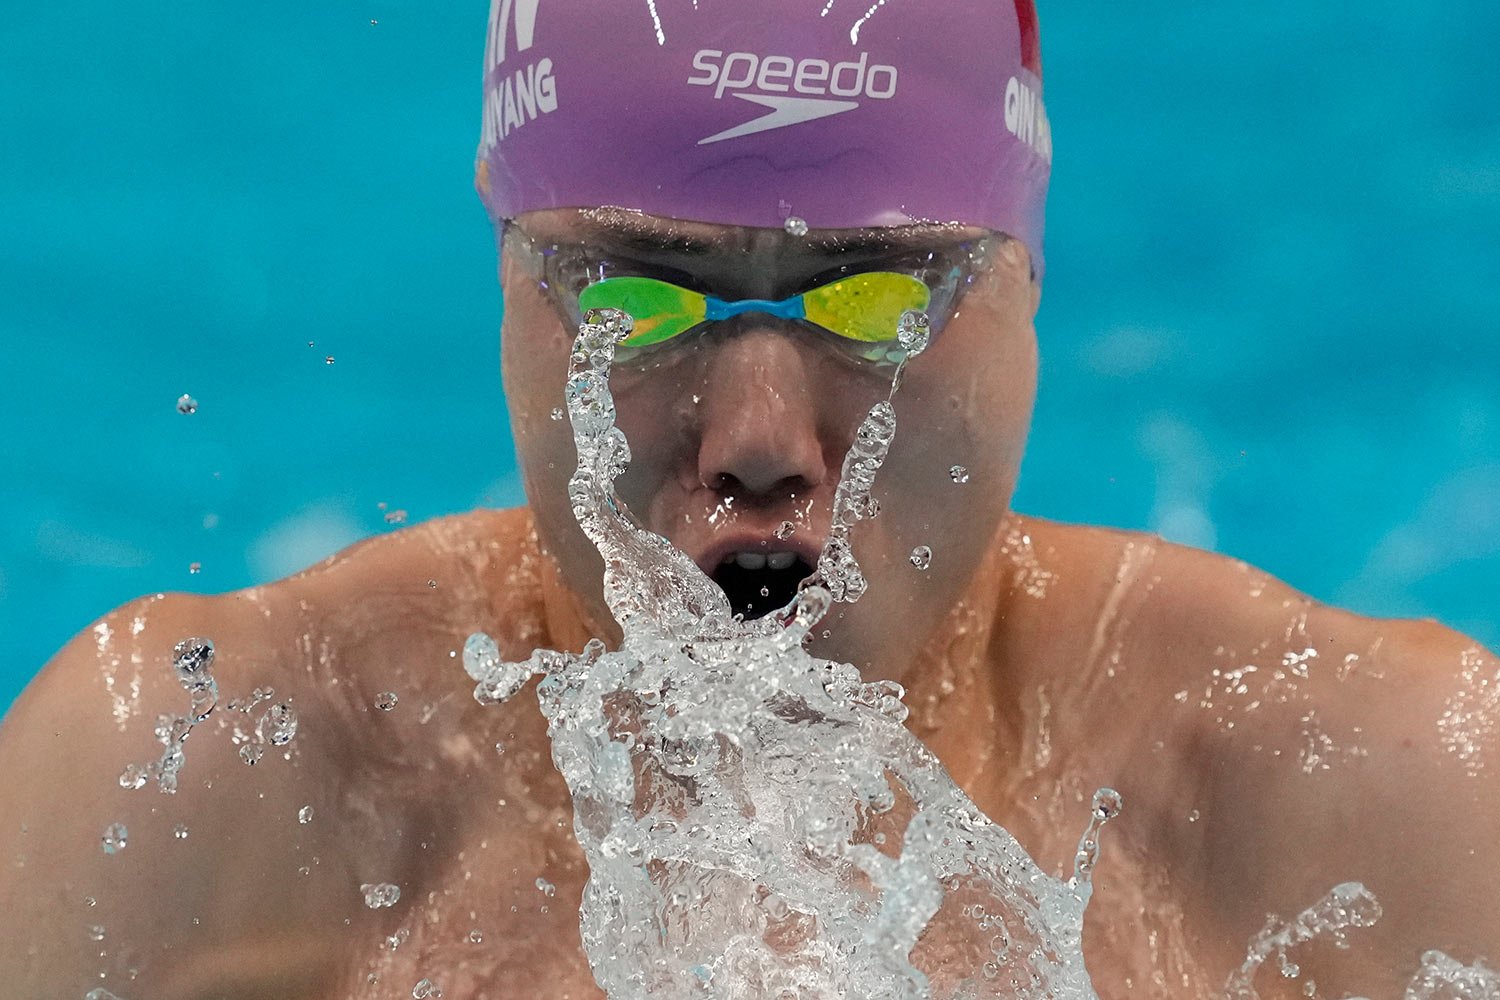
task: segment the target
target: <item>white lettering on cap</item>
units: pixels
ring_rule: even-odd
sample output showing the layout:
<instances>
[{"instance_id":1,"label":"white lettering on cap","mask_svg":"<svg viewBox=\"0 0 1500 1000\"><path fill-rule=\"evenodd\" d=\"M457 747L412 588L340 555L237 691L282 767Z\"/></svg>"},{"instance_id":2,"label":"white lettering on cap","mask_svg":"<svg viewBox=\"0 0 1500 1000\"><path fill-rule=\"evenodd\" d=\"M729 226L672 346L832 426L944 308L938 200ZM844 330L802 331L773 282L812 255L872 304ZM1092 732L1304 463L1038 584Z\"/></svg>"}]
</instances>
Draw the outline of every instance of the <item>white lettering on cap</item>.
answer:
<instances>
[{"instance_id":1,"label":"white lettering on cap","mask_svg":"<svg viewBox=\"0 0 1500 1000\"><path fill-rule=\"evenodd\" d=\"M868 53L861 52L857 60L834 63L815 58L795 60L788 56L701 49L691 59L694 72L685 79L689 85L713 87L715 100L727 94L771 109L765 115L698 141L701 145L780 128L853 110L859 106L858 97L885 101L896 95L899 75L896 66L868 63Z\"/></svg>"},{"instance_id":2,"label":"white lettering on cap","mask_svg":"<svg viewBox=\"0 0 1500 1000\"><path fill-rule=\"evenodd\" d=\"M557 98L552 59L544 57L493 81L485 93L483 106L481 147L487 150L498 144L514 130L557 108ZM508 29L513 22L517 54L528 51L534 43L536 15L541 0L498 0L491 8L491 20L486 55L486 71L493 71L505 61Z\"/></svg>"},{"instance_id":3,"label":"white lettering on cap","mask_svg":"<svg viewBox=\"0 0 1500 1000\"><path fill-rule=\"evenodd\" d=\"M1052 156L1050 126L1041 97L1028 84L1012 76L1007 83L1004 95L1004 119L1007 130L1030 147L1050 165Z\"/></svg>"}]
</instances>

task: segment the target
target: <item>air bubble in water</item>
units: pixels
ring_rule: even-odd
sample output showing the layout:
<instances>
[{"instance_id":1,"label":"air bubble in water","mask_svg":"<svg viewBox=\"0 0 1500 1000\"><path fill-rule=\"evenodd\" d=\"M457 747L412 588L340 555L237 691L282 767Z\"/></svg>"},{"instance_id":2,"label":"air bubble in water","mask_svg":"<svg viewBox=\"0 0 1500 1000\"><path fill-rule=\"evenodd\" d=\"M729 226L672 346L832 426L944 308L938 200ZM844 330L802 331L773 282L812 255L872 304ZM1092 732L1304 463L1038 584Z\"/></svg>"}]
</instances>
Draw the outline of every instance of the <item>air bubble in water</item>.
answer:
<instances>
[{"instance_id":1,"label":"air bubble in water","mask_svg":"<svg viewBox=\"0 0 1500 1000\"><path fill-rule=\"evenodd\" d=\"M478 944L483 943L483 933L477 928L471 930L468 935L468 939L471 943Z\"/></svg>"},{"instance_id":2,"label":"air bubble in water","mask_svg":"<svg viewBox=\"0 0 1500 1000\"><path fill-rule=\"evenodd\" d=\"M390 883L365 883L360 886L366 906L372 909L387 908L395 905L400 900L400 890L397 885Z\"/></svg>"},{"instance_id":3,"label":"air bubble in water","mask_svg":"<svg viewBox=\"0 0 1500 1000\"><path fill-rule=\"evenodd\" d=\"M196 412L198 408L198 401L189 394L183 394L177 399L176 406L177 412L184 415L190 415Z\"/></svg>"},{"instance_id":4,"label":"air bubble in water","mask_svg":"<svg viewBox=\"0 0 1500 1000\"><path fill-rule=\"evenodd\" d=\"M556 890L555 885L544 878L538 877L535 881L536 888L548 897L554 897Z\"/></svg>"},{"instance_id":5,"label":"air bubble in water","mask_svg":"<svg viewBox=\"0 0 1500 1000\"><path fill-rule=\"evenodd\" d=\"M374 703L375 707L381 711L386 712L392 711L397 705L399 700L397 694L393 692L388 691L377 694Z\"/></svg>"},{"instance_id":6,"label":"air bubble in water","mask_svg":"<svg viewBox=\"0 0 1500 1000\"><path fill-rule=\"evenodd\" d=\"M88 935L89 939L96 942L104 940L106 933L105 928L100 925L93 925L88 928Z\"/></svg>"},{"instance_id":7,"label":"air bubble in water","mask_svg":"<svg viewBox=\"0 0 1500 1000\"><path fill-rule=\"evenodd\" d=\"M413 988L411 994L414 1000L436 1000L443 996L441 989L429 978L423 978Z\"/></svg>"},{"instance_id":8,"label":"air bubble in water","mask_svg":"<svg viewBox=\"0 0 1500 1000\"><path fill-rule=\"evenodd\" d=\"M264 752L264 748L262 744L258 743L246 743L239 748L239 756L245 764L252 766L257 763L262 759Z\"/></svg>"},{"instance_id":9,"label":"air bubble in water","mask_svg":"<svg viewBox=\"0 0 1500 1000\"><path fill-rule=\"evenodd\" d=\"M106 828L102 836L101 842L103 851L107 854L113 855L126 848L128 837L128 831L125 825L121 823L113 823Z\"/></svg>"},{"instance_id":10,"label":"air bubble in water","mask_svg":"<svg viewBox=\"0 0 1500 1000\"><path fill-rule=\"evenodd\" d=\"M395 525L405 523L408 518L408 512L402 508L388 511L384 515L384 520L386 524Z\"/></svg>"},{"instance_id":11,"label":"air bubble in water","mask_svg":"<svg viewBox=\"0 0 1500 1000\"><path fill-rule=\"evenodd\" d=\"M186 840L189 834L189 831L186 825L178 824L174 828L174 838L180 840Z\"/></svg>"},{"instance_id":12,"label":"air bubble in water","mask_svg":"<svg viewBox=\"0 0 1500 1000\"><path fill-rule=\"evenodd\" d=\"M783 520L773 533L778 540L784 540L790 537L795 532L796 526L791 520Z\"/></svg>"},{"instance_id":13,"label":"air bubble in water","mask_svg":"<svg viewBox=\"0 0 1500 1000\"><path fill-rule=\"evenodd\" d=\"M297 816L298 822L303 825L309 824L312 820L314 815L313 808L309 805L305 805L299 809Z\"/></svg>"},{"instance_id":14,"label":"air bubble in water","mask_svg":"<svg viewBox=\"0 0 1500 1000\"><path fill-rule=\"evenodd\" d=\"M909 556L909 560L912 565L919 570L927 570L930 566L932 554L930 547L923 545L919 545L913 549Z\"/></svg>"},{"instance_id":15,"label":"air bubble in water","mask_svg":"<svg viewBox=\"0 0 1500 1000\"><path fill-rule=\"evenodd\" d=\"M962 465L954 465L949 469L949 474L952 481L957 484L965 484L969 482L969 473L966 467Z\"/></svg>"},{"instance_id":16,"label":"air bubble in water","mask_svg":"<svg viewBox=\"0 0 1500 1000\"><path fill-rule=\"evenodd\" d=\"M784 223L784 229L786 233L795 237L802 237L808 234L809 228L808 223L802 218L795 216L788 216Z\"/></svg>"},{"instance_id":17,"label":"air bubble in water","mask_svg":"<svg viewBox=\"0 0 1500 1000\"><path fill-rule=\"evenodd\" d=\"M566 414L562 407L554 407L550 414L550 418L554 421L559 421L563 420Z\"/></svg>"},{"instance_id":18,"label":"air bubble in water","mask_svg":"<svg viewBox=\"0 0 1500 1000\"><path fill-rule=\"evenodd\" d=\"M96 988L88 991L84 996L84 1000L122 1000L122 998L103 988Z\"/></svg>"},{"instance_id":19,"label":"air bubble in water","mask_svg":"<svg viewBox=\"0 0 1500 1000\"><path fill-rule=\"evenodd\" d=\"M119 778L120 787L129 790L138 790L146 784L148 776L144 768L136 764L132 763L126 765Z\"/></svg>"}]
</instances>

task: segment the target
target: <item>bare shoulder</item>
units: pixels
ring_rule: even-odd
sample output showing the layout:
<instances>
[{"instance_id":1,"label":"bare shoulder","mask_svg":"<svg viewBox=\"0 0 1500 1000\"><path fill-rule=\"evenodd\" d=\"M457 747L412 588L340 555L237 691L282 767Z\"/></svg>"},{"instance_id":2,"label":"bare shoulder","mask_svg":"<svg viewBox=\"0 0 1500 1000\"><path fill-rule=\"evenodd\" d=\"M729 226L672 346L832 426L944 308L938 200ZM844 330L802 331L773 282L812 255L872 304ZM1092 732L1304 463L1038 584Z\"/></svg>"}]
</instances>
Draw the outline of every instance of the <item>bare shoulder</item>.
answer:
<instances>
[{"instance_id":1,"label":"bare shoulder","mask_svg":"<svg viewBox=\"0 0 1500 1000\"><path fill-rule=\"evenodd\" d=\"M1231 941L1250 941L1270 912L1291 919L1340 883L1359 882L1381 902L1383 916L1351 939L1354 950L1311 949L1305 968L1357 975L1366 995L1398 995L1426 949L1439 949L1466 963L1495 956L1500 930L1500 757L1500 660L1474 640L1432 621L1377 619L1323 604L1247 563L1140 534L1028 520L1028 533L1040 564L1073 606L1059 611L1078 632L1092 704L1079 710L1099 730L1139 746L1119 758L1155 762L1156 842L1197 885L1199 913ZM1128 716L1130 727L1112 729L1108 716Z\"/></svg>"},{"instance_id":2,"label":"bare shoulder","mask_svg":"<svg viewBox=\"0 0 1500 1000\"><path fill-rule=\"evenodd\" d=\"M275 584L220 596L151 595L117 609L86 628L37 676L0 725L0 899L0 967L19 979L22 994L75 995L141 967L143 979L127 994L165 997L210 995L327 995L342 979L341 950L330 943L330 905L358 926L379 918L359 903L360 884L428 882L442 852L416 849L461 841L477 819L443 806L467 792L483 796L546 764L536 755L514 754L508 770L493 766L497 738L536 728L521 705L481 712L458 660L465 636L480 629L494 634L507 655L525 656L545 635L529 516L523 511L480 512L426 523L356 545L325 562ZM174 646L191 638L212 641L214 698L194 700L173 669ZM107 945L89 942L98 928ZM387 712L376 701L394 694Z\"/></svg>"}]
</instances>

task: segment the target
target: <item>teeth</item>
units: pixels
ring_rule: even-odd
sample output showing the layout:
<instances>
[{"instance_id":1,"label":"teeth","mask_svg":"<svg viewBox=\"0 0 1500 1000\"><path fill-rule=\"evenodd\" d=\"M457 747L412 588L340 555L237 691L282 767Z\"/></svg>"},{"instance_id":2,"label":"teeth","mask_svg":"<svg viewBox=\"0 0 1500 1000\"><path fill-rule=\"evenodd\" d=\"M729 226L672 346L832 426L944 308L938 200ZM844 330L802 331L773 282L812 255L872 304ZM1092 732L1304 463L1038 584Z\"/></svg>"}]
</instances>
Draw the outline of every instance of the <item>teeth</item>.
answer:
<instances>
[{"instance_id":1,"label":"teeth","mask_svg":"<svg viewBox=\"0 0 1500 1000\"><path fill-rule=\"evenodd\" d=\"M768 568L774 570L783 570L791 568L798 558L794 552L780 551L767 553L763 552L743 551L726 554L721 561L721 565L737 564L741 568L748 570L760 570Z\"/></svg>"}]
</instances>

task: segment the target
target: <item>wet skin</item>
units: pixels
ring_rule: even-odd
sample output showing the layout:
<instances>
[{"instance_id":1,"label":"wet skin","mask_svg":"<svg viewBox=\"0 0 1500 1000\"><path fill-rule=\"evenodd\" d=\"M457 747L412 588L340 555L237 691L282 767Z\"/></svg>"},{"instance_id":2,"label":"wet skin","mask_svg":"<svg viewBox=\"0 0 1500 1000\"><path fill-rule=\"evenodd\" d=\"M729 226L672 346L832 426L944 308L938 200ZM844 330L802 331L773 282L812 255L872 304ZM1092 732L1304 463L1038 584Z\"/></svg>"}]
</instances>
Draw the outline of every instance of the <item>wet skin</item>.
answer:
<instances>
[{"instance_id":1,"label":"wet skin","mask_svg":"<svg viewBox=\"0 0 1500 1000\"><path fill-rule=\"evenodd\" d=\"M450 997L597 996L578 942L577 903L585 874L533 694L481 709L453 654L472 630L491 632L508 658L617 635L598 597L599 563L573 522L562 492L574 458L566 422L554 421L570 337L526 261L504 253L503 376L531 507L434 521L355 546L329 562L269 587L218 597L151 597L113 612L59 654L0 725L0 967L19 996L78 996L101 983L123 998L401 997L427 975ZM1310 976L1326 995L1396 996L1426 947L1461 959L1500 958L1500 808L1495 657L1435 623L1370 620L1315 603L1242 563L1140 535L1025 518L1007 511L1035 394L1037 294L1023 251L1005 244L896 394L897 439L875 489L883 513L853 535L872 588L812 650L908 685L913 727L973 798L1051 871L1067 871L1091 791L1106 784L1123 792L1126 812L1107 829L1084 945L1101 996L1199 996L1217 993L1270 912L1290 918L1342 881L1362 881L1384 902L1385 916L1341 951L1325 944L1297 952L1304 977L1285 981L1270 966L1257 983L1263 996L1298 996ZM620 489L637 517L694 556L766 542L782 519L821 542L840 461L855 424L889 382L805 331L746 315L613 382L635 460ZM238 759L226 710L192 733L179 794L119 789L122 766L155 759L154 716L187 707L168 665L172 644L191 634L213 637L224 701L270 684L303 720L288 761L274 751L252 769ZM713 252L673 258L737 297L778 298L827 265L780 232L695 229L682 235L727 237ZM555 212L522 220L537 237L599 239L615 218ZM392 909L366 909L358 886L388 880L403 890ZM127 850L106 857L98 837L115 820L131 829ZM933 547L932 569L920 574L905 558L917 543ZM373 707L381 691L401 696L390 713ZM968 485L949 481L951 464L970 468Z\"/></svg>"}]
</instances>

